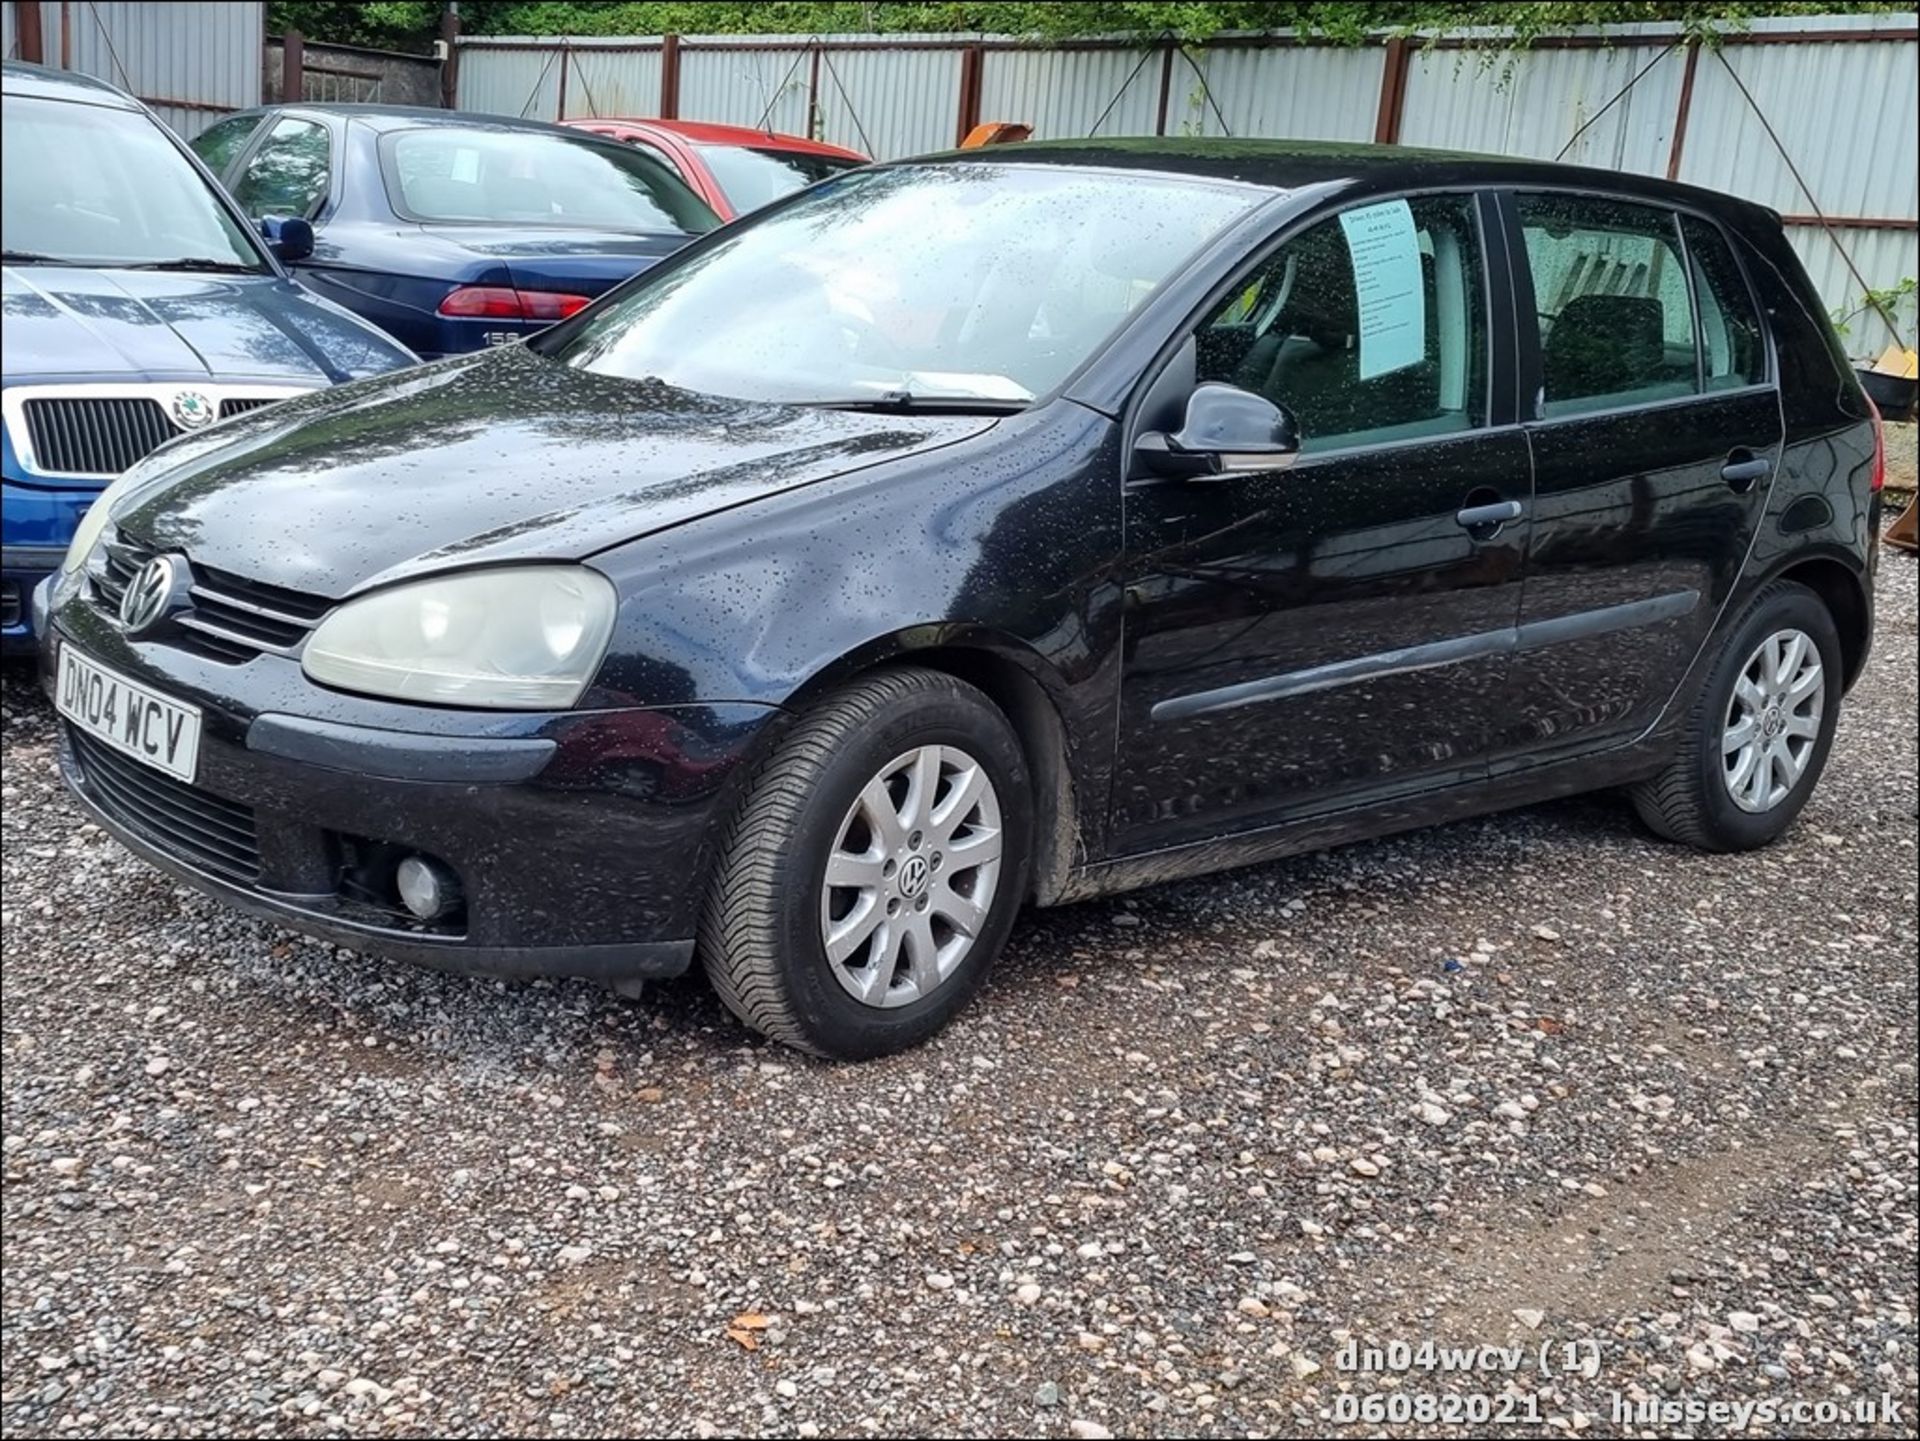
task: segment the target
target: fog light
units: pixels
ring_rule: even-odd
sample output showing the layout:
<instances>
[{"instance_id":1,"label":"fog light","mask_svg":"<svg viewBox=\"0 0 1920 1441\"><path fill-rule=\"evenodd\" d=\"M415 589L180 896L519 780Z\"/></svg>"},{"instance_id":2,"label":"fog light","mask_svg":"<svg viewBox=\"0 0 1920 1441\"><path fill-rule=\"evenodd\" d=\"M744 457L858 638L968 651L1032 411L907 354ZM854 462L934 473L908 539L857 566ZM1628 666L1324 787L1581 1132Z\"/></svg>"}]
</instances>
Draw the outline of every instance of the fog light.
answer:
<instances>
[{"instance_id":1,"label":"fog light","mask_svg":"<svg viewBox=\"0 0 1920 1441\"><path fill-rule=\"evenodd\" d=\"M444 864L425 856L411 855L401 861L396 872L396 883L402 903L419 921L428 922L444 917L457 907L459 893L457 879Z\"/></svg>"}]
</instances>

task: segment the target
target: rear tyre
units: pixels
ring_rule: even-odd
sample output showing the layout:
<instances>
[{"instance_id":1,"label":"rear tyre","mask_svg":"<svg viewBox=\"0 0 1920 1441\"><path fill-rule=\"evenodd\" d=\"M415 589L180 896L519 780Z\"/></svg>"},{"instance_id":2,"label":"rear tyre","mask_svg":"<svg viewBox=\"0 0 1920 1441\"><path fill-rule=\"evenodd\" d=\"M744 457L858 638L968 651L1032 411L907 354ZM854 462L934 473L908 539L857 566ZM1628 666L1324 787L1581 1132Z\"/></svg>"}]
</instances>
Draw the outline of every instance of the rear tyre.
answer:
<instances>
[{"instance_id":1,"label":"rear tyre","mask_svg":"<svg viewBox=\"0 0 1920 1441\"><path fill-rule=\"evenodd\" d=\"M1787 829L1811 796L1830 753L1841 701L1842 663L1837 628L1816 593L1794 582L1777 582L1760 592L1734 627L1679 735L1672 761L1663 773L1631 790L1640 817L1660 836L1710 852L1746 850L1769 844Z\"/></svg>"},{"instance_id":2,"label":"rear tyre","mask_svg":"<svg viewBox=\"0 0 1920 1441\"><path fill-rule=\"evenodd\" d=\"M915 668L876 673L829 694L803 716L751 779L745 801L728 829L700 928L700 948L711 983L735 1016L767 1037L828 1058L862 1059L904 1050L930 1037L970 1000L1002 947L1026 889L1032 820L1029 782L1018 738L1005 718L978 689L943 673Z\"/></svg>"}]
</instances>

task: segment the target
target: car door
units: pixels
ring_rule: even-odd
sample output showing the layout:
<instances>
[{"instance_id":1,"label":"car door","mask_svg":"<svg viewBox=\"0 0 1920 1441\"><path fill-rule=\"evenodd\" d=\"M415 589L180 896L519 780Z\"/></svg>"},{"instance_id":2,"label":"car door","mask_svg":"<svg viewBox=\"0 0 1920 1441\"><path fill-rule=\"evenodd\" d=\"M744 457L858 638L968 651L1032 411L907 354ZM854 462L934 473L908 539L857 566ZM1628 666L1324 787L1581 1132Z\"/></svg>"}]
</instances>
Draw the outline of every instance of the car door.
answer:
<instances>
[{"instance_id":1,"label":"car door","mask_svg":"<svg viewBox=\"0 0 1920 1441\"><path fill-rule=\"evenodd\" d=\"M1733 590L1765 507L1784 432L1765 329L1733 246L1713 221L1662 207L1590 194L1521 192L1501 198L1511 231L1521 309L1537 319L1522 329L1522 365L1537 496L1512 681L1512 712L1496 770L1522 767L1607 745L1645 731L1668 703Z\"/></svg>"},{"instance_id":2,"label":"car door","mask_svg":"<svg viewBox=\"0 0 1920 1441\"><path fill-rule=\"evenodd\" d=\"M1482 782L1519 608L1531 481L1525 437L1515 423L1511 362L1511 297L1491 202L1460 192L1370 202L1321 219L1284 240L1228 284L1142 402L1136 429L1172 429L1195 382L1222 381L1266 397L1290 413L1302 441L1292 465L1262 474L1174 481L1136 472L1126 479L1126 614L1113 828L1120 852L1210 838L1302 815L1438 786Z\"/></svg>"}]
</instances>

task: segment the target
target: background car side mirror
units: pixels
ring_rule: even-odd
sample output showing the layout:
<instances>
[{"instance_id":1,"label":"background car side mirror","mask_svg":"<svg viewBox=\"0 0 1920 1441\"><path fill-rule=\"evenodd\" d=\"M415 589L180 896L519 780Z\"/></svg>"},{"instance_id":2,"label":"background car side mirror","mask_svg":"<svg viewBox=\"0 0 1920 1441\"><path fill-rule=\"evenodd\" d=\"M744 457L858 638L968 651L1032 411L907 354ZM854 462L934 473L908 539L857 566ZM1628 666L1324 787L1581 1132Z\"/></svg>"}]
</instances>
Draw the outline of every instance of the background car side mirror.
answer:
<instances>
[{"instance_id":1,"label":"background car side mirror","mask_svg":"<svg viewBox=\"0 0 1920 1441\"><path fill-rule=\"evenodd\" d=\"M263 217L258 222L260 233L266 238L273 253L283 263L291 263L310 257L314 248L314 231L309 221L299 217Z\"/></svg>"},{"instance_id":2,"label":"background car side mirror","mask_svg":"<svg viewBox=\"0 0 1920 1441\"><path fill-rule=\"evenodd\" d=\"M1231 475L1267 473L1289 467L1298 457L1300 446L1297 424L1289 412L1261 396L1221 382L1206 382L1196 387L1189 398L1182 427L1176 433L1149 432L1140 436L1134 448L1141 465L1151 473L1175 478L1204 479Z\"/></svg>"}]
</instances>

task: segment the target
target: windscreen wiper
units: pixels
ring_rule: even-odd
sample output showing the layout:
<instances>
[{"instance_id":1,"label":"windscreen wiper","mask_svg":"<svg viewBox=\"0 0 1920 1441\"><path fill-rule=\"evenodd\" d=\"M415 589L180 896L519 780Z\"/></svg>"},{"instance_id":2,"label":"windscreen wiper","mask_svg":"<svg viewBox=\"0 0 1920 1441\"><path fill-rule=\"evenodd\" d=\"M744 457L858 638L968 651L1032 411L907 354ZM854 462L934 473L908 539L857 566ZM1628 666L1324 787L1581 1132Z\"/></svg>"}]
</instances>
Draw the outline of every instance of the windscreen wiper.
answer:
<instances>
[{"instance_id":1,"label":"windscreen wiper","mask_svg":"<svg viewBox=\"0 0 1920 1441\"><path fill-rule=\"evenodd\" d=\"M182 271L259 274L266 273L263 267L232 261L226 261L204 257L183 257L174 259L120 264L111 268L134 270L177 270Z\"/></svg>"},{"instance_id":2,"label":"windscreen wiper","mask_svg":"<svg viewBox=\"0 0 1920 1441\"><path fill-rule=\"evenodd\" d=\"M1026 409L1031 401L988 397L942 396L915 396L904 390L876 396L805 400L792 403L822 408L871 413L908 415L921 414L965 414L1012 415Z\"/></svg>"},{"instance_id":3,"label":"windscreen wiper","mask_svg":"<svg viewBox=\"0 0 1920 1441\"><path fill-rule=\"evenodd\" d=\"M0 252L0 263L40 263L63 264L70 263L59 257L35 251L7 249Z\"/></svg>"}]
</instances>

